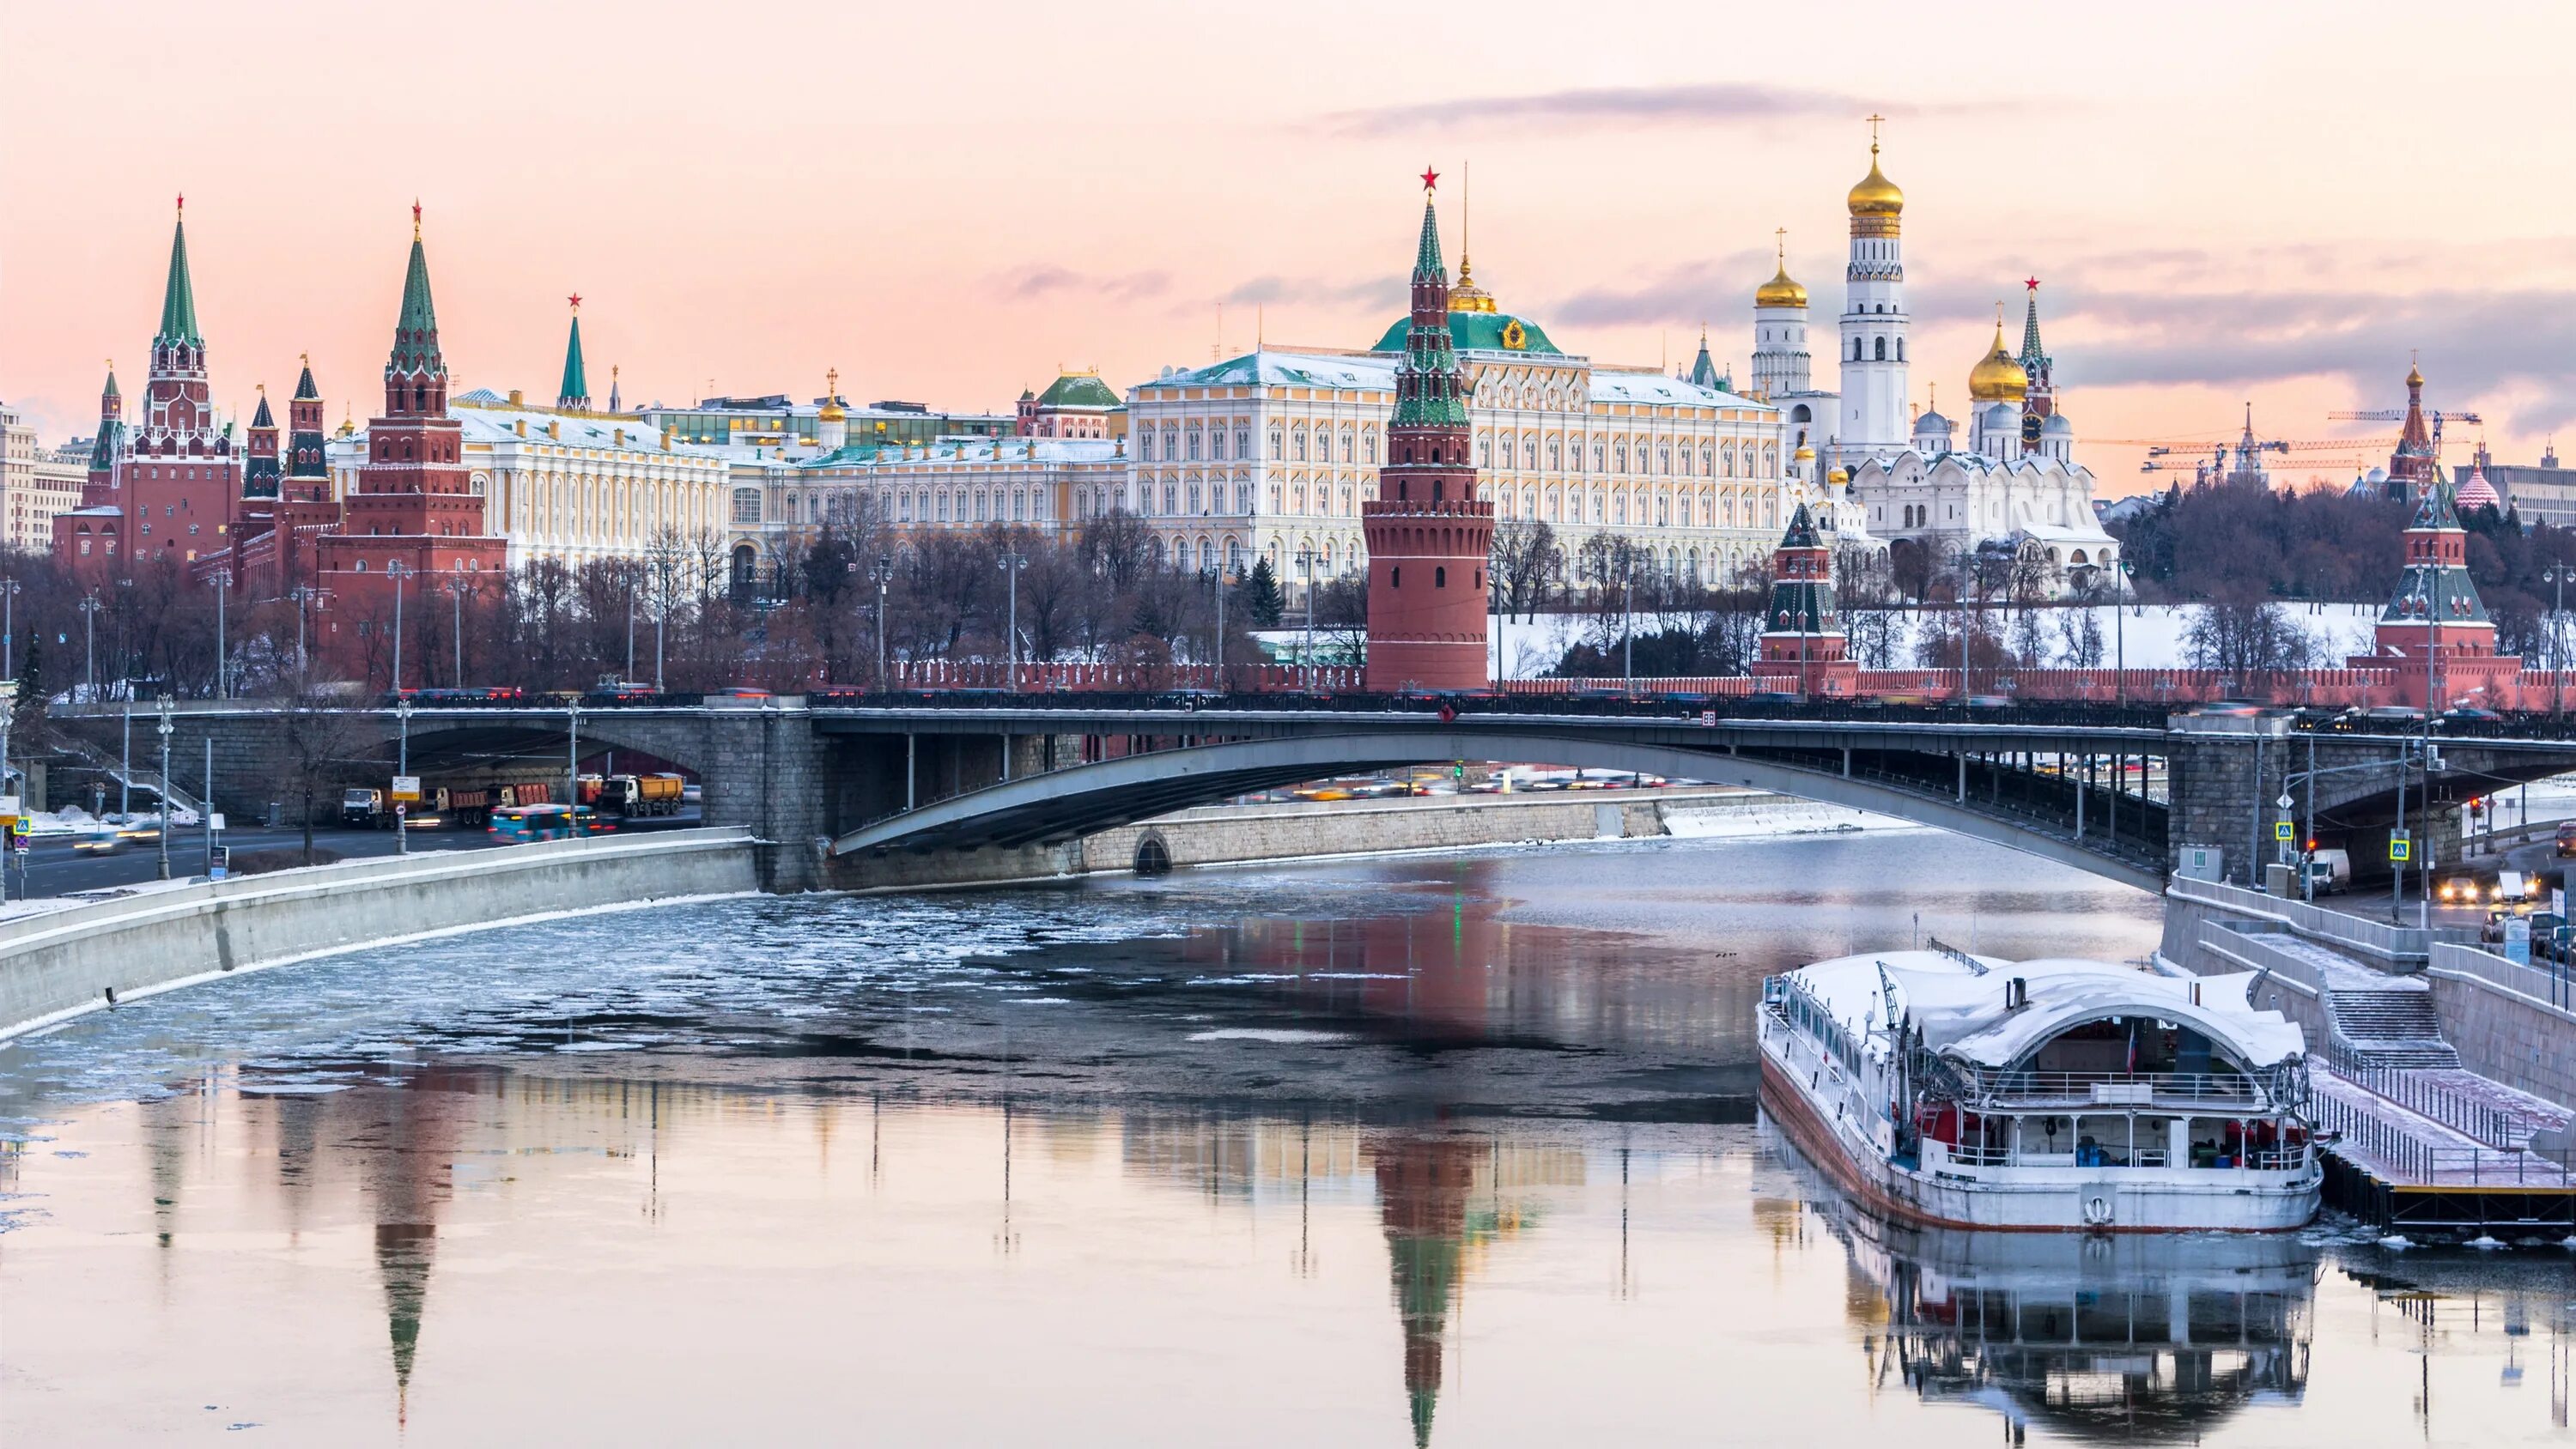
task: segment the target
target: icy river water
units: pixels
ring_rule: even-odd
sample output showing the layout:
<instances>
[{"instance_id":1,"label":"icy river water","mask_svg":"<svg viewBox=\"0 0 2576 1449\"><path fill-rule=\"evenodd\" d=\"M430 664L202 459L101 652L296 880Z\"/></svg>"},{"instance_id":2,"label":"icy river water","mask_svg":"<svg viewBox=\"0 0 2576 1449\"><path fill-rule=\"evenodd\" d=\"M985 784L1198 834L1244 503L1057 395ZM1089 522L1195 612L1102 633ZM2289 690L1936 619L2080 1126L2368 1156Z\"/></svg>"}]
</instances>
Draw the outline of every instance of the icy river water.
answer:
<instances>
[{"instance_id":1,"label":"icy river water","mask_svg":"<svg viewBox=\"0 0 2576 1449\"><path fill-rule=\"evenodd\" d=\"M2122 1442L2288 1445L2567 1443L2576 1251L2390 1252L2343 1223L2276 1240L2003 1240L1899 1234L1851 1212L1756 1112L1751 1025L1763 973L1925 934L1990 953L2142 957L2157 935L2151 897L1928 830L1749 840L1670 840L1214 872L1012 891L720 901L597 915L314 961L147 1000L0 1049L0 1442L363 1444L1952 1444Z\"/></svg>"}]
</instances>

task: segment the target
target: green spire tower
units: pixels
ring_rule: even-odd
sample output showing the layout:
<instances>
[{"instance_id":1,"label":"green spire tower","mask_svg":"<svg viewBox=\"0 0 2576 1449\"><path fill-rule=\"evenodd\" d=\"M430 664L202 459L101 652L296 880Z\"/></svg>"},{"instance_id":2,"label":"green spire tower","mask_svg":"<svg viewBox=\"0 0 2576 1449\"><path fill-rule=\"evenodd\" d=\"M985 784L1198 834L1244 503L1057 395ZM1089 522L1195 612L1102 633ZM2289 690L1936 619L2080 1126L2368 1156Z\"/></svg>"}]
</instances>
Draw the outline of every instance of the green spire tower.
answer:
<instances>
[{"instance_id":1,"label":"green spire tower","mask_svg":"<svg viewBox=\"0 0 2576 1449\"><path fill-rule=\"evenodd\" d=\"M590 406L579 319L580 295L576 293L569 298L572 313L566 356L556 405L559 409L587 411Z\"/></svg>"}]
</instances>

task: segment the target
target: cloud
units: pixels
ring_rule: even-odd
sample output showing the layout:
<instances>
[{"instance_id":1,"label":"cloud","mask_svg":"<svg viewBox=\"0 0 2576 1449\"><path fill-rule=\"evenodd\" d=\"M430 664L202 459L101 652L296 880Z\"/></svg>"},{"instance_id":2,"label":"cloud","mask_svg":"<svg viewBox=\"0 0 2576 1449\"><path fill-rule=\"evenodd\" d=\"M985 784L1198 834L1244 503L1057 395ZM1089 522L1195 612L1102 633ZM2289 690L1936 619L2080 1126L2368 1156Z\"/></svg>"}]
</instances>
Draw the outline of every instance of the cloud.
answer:
<instances>
[{"instance_id":1,"label":"cloud","mask_svg":"<svg viewBox=\"0 0 2576 1449\"><path fill-rule=\"evenodd\" d=\"M2010 102L1888 108L1879 100L1854 94L1730 82L1677 85L1570 89L1531 94L1469 97L1336 112L1323 118L1324 129L1347 136L1379 136L1454 125L1583 127L1657 125L1703 126L1865 116L1875 108L1889 115L1910 117L1990 112L2010 108Z\"/></svg>"},{"instance_id":2,"label":"cloud","mask_svg":"<svg viewBox=\"0 0 2576 1449\"><path fill-rule=\"evenodd\" d=\"M1363 308L1374 310L1400 308L1406 303L1408 285L1405 279L1388 274L1353 280L1338 280L1265 274L1237 284L1219 297L1229 305L1284 304L1331 308Z\"/></svg>"},{"instance_id":3,"label":"cloud","mask_svg":"<svg viewBox=\"0 0 2576 1449\"><path fill-rule=\"evenodd\" d=\"M1171 280L1168 273L1156 270L1114 275L1091 274L1051 265L1032 267L1009 275L1009 292L1014 298L1029 299L1072 293L1086 293L1130 301L1159 295L1166 291Z\"/></svg>"},{"instance_id":4,"label":"cloud","mask_svg":"<svg viewBox=\"0 0 2576 1449\"><path fill-rule=\"evenodd\" d=\"M1770 251L1745 251L1718 258L1683 264L1629 285L1589 288L1562 299L1545 311L1550 322L1576 326L1626 326L1695 325L1704 320L1735 328L1749 304L1753 285L1767 275L1773 261Z\"/></svg>"}]
</instances>

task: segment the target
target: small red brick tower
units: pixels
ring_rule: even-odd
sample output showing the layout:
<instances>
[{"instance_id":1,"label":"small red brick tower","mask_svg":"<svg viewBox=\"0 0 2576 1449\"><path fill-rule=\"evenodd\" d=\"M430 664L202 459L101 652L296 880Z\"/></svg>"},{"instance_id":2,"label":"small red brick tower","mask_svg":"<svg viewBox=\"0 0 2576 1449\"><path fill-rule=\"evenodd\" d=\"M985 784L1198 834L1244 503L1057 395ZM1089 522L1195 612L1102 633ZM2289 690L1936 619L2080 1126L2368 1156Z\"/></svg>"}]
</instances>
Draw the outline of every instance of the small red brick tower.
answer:
<instances>
[{"instance_id":1,"label":"small red brick tower","mask_svg":"<svg viewBox=\"0 0 2576 1449\"><path fill-rule=\"evenodd\" d=\"M344 506L340 530L318 538L316 552L323 584L337 595L331 641L343 658L351 657L352 629L393 627L399 588L407 606L405 628L417 627L435 578L459 573L487 575L498 588L505 565L505 540L486 534L485 499L474 492L462 456L462 428L447 412L448 370L443 362L416 203L415 230L394 343L384 374L384 409L366 429L366 457ZM413 639L403 655L407 678L393 681L396 688L415 686L427 661ZM408 577L388 573L396 567L410 571Z\"/></svg>"},{"instance_id":2,"label":"small red brick tower","mask_svg":"<svg viewBox=\"0 0 2576 1449\"><path fill-rule=\"evenodd\" d=\"M2401 435L2388 467L2388 487L2392 495L2401 498L2411 492L2422 500L2438 478L2438 462L2422 404L2424 380L2419 367L2411 366L2407 379L2408 402L2401 428ZM2413 558L2410 541L2410 569Z\"/></svg>"},{"instance_id":3,"label":"small red brick tower","mask_svg":"<svg viewBox=\"0 0 2576 1449\"><path fill-rule=\"evenodd\" d=\"M235 558L240 558L243 544L268 532L273 525L278 504L281 473L279 432L263 386L259 385L256 411L247 429L242 492L233 531ZM247 582L236 568L235 587L244 587Z\"/></svg>"},{"instance_id":4,"label":"small red brick tower","mask_svg":"<svg viewBox=\"0 0 2576 1449\"><path fill-rule=\"evenodd\" d=\"M1749 670L1763 688L1830 697L1850 697L1856 690L1858 665L1846 657L1847 642L1837 615L1829 552L1822 543L1803 500L1796 507L1781 544L1775 550L1775 580L1758 659Z\"/></svg>"},{"instance_id":5,"label":"small red brick tower","mask_svg":"<svg viewBox=\"0 0 2576 1449\"><path fill-rule=\"evenodd\" d=\"M2500 709L2516 703L2509 695L2521 669L2520 657L2497 654L2497 634L2465 564L2465 532L2457 521L2446 486L2435 476L2423 486L2417 514L2405 535L2406 567L2375 629L2375 653L2350 657L2351 667L2393 670L2398 700L2421 708L2429 698L2437 709L2457 702ZM2420 397L2420 377L2414 377L2410 389Z\"/></svg>"},{"instance_id":6,"label":"small red brick tower","mask_svg":"<svg viewBox=\"0 0 2576 1449\"><path fill-rule=\"evenodd\" d=\"M1494 522L1493 504L1477 500L1465 390L1449 329L1449 290L1430 193L1438 173L1425 170L1426 205L1411 286L1411 316L1404 354L1397 370L1397 397L1375 499L1361 505L1370 568L1365 687L1371 691L1480 689L1488 684L1486 571Z\"/></svg>"}]
</instances>

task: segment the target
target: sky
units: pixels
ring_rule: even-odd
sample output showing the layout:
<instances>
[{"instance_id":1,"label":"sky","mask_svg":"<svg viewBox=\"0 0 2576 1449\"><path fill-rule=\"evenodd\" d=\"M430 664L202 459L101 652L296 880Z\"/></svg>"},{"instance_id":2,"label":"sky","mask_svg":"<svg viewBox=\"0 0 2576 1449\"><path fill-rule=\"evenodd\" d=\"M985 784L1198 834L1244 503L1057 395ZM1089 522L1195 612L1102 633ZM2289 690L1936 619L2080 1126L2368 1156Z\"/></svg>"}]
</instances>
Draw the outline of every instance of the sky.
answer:
<instances>
[{"instance_id":1,"label":"sky","mask_svg":"<svg viewBox=\"0 0 2576 1449\"><path fill-rule=\"evenodd\" d=\"M1478 281L1568 349L1609 363L1686 366L1705 323L1715 357L1745 376L1752 288L1769 276L1775 227L1814 300L1820 386L1829 384L1850 185L1867 170L1868 115L1884 114L1885 169L1903 188L1915 399L1954 415L2003 301L2017 343L2024 277L2035 275L2063 406L2106 495L2163 485L2138 442L2233 437L2250 402L2259 435L2356 444L2301 452L2289 478L2349 478L2393 424L2328 422L2329 410L2395 407L2418 354L2432 406L2479 413L2446 440L2457 462L2481 432L2501 461L2529 461L2576 420L2576 206L2561 99L2576 10L2542 4L2057 6L1824 3L1784 6L1341 3L1242 8L1143 0L1107 7L444 0L430 9L325 3L0 2L0 395L54 440L91 429L105 359L135 388L158 314L175 196L181 194L217 401L246 415L261 381L285 393L305 352L334 413L366 406L391 338L414 199L421 201L445 350L459 384L554 395L570 294L579 292L594 395L617 364L628 405L721 393L819 395L834 367L847 397L998 411L1063 368L1096 368L1117 388L1253 344L1366 347L1401 310L1426 163L1438 170L1449 256L1470 242Z\"/></svg>"}]
</instances>

